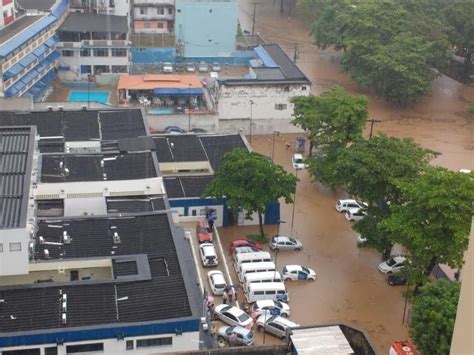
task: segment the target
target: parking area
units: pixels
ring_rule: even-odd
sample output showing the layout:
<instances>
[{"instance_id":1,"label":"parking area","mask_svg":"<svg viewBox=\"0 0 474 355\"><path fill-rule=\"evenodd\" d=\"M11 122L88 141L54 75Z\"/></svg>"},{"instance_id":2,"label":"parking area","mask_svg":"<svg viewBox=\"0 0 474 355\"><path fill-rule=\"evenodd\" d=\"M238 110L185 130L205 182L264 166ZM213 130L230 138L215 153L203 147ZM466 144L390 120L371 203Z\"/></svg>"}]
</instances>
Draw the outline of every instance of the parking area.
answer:
<instances>
[{"instance_id":1,"label":"parking area","mask_svg":"<svg viewBox=\"0 0 474 355\"><path fill-rule=\"evenodd\" d=\"M387 284L385 276L378 271L377 267L381 260L380 254L373 249L357 247L357 235L351 228L351 224L335 208L336 200L345 196L342 193L328 189L312 182L308 173L304 171L299 171L293 225L292 229L293 205L281 202L281 219L285 221L280 227L280 234L289 235L302 241L304 249L300 252L290 251L279 251L278 258L274 252L271 253L279 271L287 264L301 264L316 270L317 280L313 282L301 281L286 282L290 298L291 320L303 325L342 323L356 327L366 332L380 353L385 353L393 341L407 339L409 334L402 322L405 299L404 294L405 287L392 287ZM291 164L295 135L284 135L275 139L274 160L294 174ZM258 226L218 228L223 245L228 245L232 240L244 238L250 233L258 232ZM272 154L272 136L253 136L252 143L254 150L268 156ZM277 226L264 226L267 237L277 233Z\"/></svg>"}]
</instances>

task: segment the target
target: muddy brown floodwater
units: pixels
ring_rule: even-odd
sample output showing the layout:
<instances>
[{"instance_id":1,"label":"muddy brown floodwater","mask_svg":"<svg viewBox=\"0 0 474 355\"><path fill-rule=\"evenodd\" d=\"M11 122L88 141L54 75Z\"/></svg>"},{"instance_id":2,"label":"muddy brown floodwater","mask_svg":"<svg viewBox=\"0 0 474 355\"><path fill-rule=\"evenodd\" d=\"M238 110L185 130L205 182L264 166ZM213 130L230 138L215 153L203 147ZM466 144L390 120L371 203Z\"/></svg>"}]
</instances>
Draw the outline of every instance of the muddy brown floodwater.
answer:
<instances>
[{"instance_id":1,"label":"muddy brown floodwater","mask_svg":"<svg viewBox=\"0 0 474 355\"><path fill-rule=\"evenodd\" d=\"M359 87L341 68L339 64L340 53L333 50L320 50L314 45L307 26L300 20L280 15L278 1L266 0L239 0L239 18L243 29L251 30L252 24L253 2L257 2L255 29L267 43L278 43L292 59L295 45L297 42L299 55L298 64L312 82L312 94L318 94L333 85L341 85L354 94L364 94L368 96L370 117L384 121L374 126L374 132L384 132L389 135L401 137L411 137L423 146L442 153L433 163L455 170L463 168L474 170L474 118L466 113L469 103L474 102L474 89L442 75L434 81L431 95L425 97L417 104L402 108L379 99Z\"/></svg>"},{"instance_id":2,"label":"muddy brown floodwater","mask_svg":"<svg viewBox=\"0 0 474 355\"><path fill-rule=\"evenodd\" d=\"M291 319L303 325L343 323L357 327L366 332L380 354L386 353L392 341L408 339L408 329L402 322L405 299L403 287L390 287L377 269L381 255L372 249L357 248L356 243L357 236L343 216L335 211L335 201L344 194L326 189L320 185L311 182L307 171L298 172L299 183L297 188L293 228L291 228L293 205L281 204L281 218L287 222L281 225L281 234L289 234L303 241L304 250L300 252L279 252L276 263L280 270L285 264L303 264L316 270L318 278L314 283L294 282L287 284L290 295ZM463 168L474 169L473 150L473 120L466 113L469 103L474 101L474 90L445 76L438 77L433 84L432 95L424 98L420 103L404 108L389 104L361 89L342 71L339 65L340 54L331 50L321 51L313 44L308 30L301 21L280 15L277 7L272 0L259 0L257 6L256 29L268 43L278 43L292 58L295 41L297 41L300 55L298 63L313 83L312 93L317 94L336 84L341 85L354 94L366 94L369 99L369 110L371 118L383 120L373 130L400 137L413 137L419 144L442 153L433 163L455 170ZM275 162L294 172L290 165L292 148L286 149L287 143L293 147L295 135L283 135L275 140ZM257 226L221 228L221 238L225 247L232 240L258 230ZM243 29L251 30L251 18L254 0L239 0L239 16ZM253 136L252 141L253 149L271 157L272 136ZM276 231L276 226L265 226L269 236Z\"/></svg>"}]
</instances>

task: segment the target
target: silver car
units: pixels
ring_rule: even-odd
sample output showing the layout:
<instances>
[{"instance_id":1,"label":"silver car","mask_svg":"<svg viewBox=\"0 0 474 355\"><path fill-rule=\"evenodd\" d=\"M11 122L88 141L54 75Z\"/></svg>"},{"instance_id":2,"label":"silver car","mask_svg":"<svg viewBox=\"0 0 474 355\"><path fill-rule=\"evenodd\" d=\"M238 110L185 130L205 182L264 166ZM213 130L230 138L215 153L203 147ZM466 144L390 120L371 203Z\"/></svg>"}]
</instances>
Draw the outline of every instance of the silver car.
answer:
<instances>
[{"instance_id":1,"label":"silver car","mask_svg":"<svg viewBox=\"0 0 474 355\"><path fill-rule=\"evenodd\" d=\"M238 326L221 326L217 331L217 336L218 340L223 340L230 343L231 346L240 345L251 346L255 341L255 336L251 330Z\"/></svg>"},{"instance_id":2,"label":"silver car","mask_svg":"<svg viewBox=\"0 0 474 355\"><path fill-rule=\"evenodd\" d=\"M302 250L303 246L301 242L298 240L285 236L273 236L269 245L272 250L295 250L297 251Z\"/></svg>"},{"instance_id":3,"label":"silver car","mask_svg":"<svg viewBox=\"0 0 474 355\"><path fill-rule=\"evenodd\" d=\"M259 316L256 322L258 330L262 332L264 331L283 339L285 339L290 335L293 328L298 328L300 325L291 321L286 318L279 316L269 316L266 314L262 314L264 315Z\"/></svg>"}]
</instances>

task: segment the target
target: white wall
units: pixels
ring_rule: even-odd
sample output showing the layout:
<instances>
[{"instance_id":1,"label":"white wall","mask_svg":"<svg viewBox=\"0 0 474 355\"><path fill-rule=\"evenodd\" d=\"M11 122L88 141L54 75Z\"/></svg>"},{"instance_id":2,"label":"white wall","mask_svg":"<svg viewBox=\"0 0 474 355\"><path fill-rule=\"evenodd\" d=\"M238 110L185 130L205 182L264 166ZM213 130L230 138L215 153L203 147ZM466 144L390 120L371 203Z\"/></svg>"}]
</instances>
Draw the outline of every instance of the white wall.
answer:
<instances>
[{"instance_id":1,"label":"white wall","mask_svg":"<svg viewBox=\"0 0 474 355\"><path fill-rule=\"evenodd\" d=\"M199 332L186 332L179 336L172 334L161 334L128 338L121 340L113 339L95 340L79 342L66 343L63 345L57 346L57 344L47 344L40 346L17 347L7 348L2 348L3 351L11 350L32 349L41 349L41 355L45 354L44 347L57 347L58 351L58 355L66 355L66 345L74 345L96 343L102 342L104 345L104 349L103 354L139 354L162 353L192 351L199 350ZM168 337L170 336L173 338L171 346L162 346L141 348L137 349L136 346L136 341L134 341L134 350L126 350L126 346L127 340L146 339L151 338Z\"/></svg>"},{"instance_id":2,"label":"white wall","mask_svg":"<svg viewBox=\"0 0 474 355\"><path fill-rule=\"evenodd\" d=\"M0 229L0 242L3 250L0 254L0 276L28 274L29 268L29 234L26 228L21 228L17 229ZM21 251L10 251L10 243L21 243Z\"/></svg>"}]
</instances>

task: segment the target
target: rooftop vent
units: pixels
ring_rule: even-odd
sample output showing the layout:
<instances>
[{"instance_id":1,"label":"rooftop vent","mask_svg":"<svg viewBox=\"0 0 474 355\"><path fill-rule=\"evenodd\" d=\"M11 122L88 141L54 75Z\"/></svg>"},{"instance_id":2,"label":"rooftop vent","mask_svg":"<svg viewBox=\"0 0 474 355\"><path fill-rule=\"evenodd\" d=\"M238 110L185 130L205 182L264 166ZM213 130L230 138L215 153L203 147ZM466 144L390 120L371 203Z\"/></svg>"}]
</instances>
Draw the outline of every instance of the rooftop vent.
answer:
<instances>
[{"instance_id":1,"label":"rooftop vent","mask_svg":"<svg viewBox=\"0 0 474 355\"><path fill-rule=\"evenodd\" d=\"M116 232L114 232L113 236L113 240L114 244L119 244L121 243L121 239L118 233Z\"/></svg>"}]
</instances>

